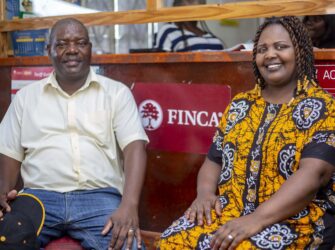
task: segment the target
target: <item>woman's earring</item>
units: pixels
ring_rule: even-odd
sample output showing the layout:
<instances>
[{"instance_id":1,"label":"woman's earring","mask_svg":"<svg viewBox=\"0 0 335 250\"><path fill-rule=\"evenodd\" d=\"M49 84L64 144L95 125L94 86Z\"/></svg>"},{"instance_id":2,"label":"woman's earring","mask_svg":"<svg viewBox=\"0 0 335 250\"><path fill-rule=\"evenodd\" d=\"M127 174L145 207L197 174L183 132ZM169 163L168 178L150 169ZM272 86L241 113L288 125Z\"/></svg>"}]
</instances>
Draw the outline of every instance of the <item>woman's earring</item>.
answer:
<instances>
[{"instance_id":1,"label":"woman's earring","mask_svg":"<svg viewBox=\"0 0 335 250\"><path fill-rule=\"evenodd\" d=\"M255 88L258 96L261 97L261 88L262 90L261 85L261 81L258 77L257 82Z\"/></svg>"},{"instance_id":2,"label":"woman's earring","mask_svg":"<svg viewBox=\"0 0 335 250\"><path fill-rule=\"evenodd\" d=\"M301 94L303 88L302 84L303 85L301 80L299 79L297 83L297 89L296 94L297 96Z\"/></svg>"},{"instance_id":3,"label":"woman's earring","mask_svg":"<svg viewBox=\"0 0 335 250\"><path fill-rule=\"evenodd\" d=\"M309 82L307 78L307 76L304 77L303 88L303 89L306 94L308 89L309 83Z\"/></svg>"}]
</instances>

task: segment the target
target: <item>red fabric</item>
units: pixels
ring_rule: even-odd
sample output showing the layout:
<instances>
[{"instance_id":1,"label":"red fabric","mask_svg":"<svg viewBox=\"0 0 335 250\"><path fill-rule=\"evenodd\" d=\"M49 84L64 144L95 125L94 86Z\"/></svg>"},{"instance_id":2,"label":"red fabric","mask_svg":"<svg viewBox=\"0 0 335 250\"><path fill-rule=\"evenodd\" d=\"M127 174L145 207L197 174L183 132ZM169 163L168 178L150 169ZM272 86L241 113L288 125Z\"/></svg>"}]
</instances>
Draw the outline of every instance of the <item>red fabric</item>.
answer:
<instances>
[{"instance_id":1,"label":"red fabric","mask_svg":"<svg viewBox=\"0 0 335 250\"><path fill-rule=\"evenodd\" d=\"M79 242L67 236L51 241L45 248L45 250L84 250L84 248L82 248Z\"/></svg>"}]
</instances>

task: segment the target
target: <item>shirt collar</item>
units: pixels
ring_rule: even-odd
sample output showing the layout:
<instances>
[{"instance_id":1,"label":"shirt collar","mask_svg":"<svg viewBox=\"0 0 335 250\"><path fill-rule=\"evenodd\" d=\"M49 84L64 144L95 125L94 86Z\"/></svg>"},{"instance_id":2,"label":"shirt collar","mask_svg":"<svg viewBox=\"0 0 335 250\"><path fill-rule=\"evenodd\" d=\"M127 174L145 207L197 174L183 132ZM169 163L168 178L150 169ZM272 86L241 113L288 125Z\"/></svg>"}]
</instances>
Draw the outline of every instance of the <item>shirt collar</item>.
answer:
<instances>
[{"instance_id":1,"label":"shirt collar","mask_svg":"<svg viewBox=\"0 0 335 250\"><path fill-rule=\"evenodd\" d=\"M80 91L82 91L94 85L101 86L97 78L97 76L91 66L90 69L90 70L87 78L83 86L74 93L76 93ZM49 76L46 81L44 85L44 87L45 91L48 87L52 87L56 89L57 89L63 93L64 92L59 85L56 79L55 71L53 71Z\"/></svg>"}]
</instances>

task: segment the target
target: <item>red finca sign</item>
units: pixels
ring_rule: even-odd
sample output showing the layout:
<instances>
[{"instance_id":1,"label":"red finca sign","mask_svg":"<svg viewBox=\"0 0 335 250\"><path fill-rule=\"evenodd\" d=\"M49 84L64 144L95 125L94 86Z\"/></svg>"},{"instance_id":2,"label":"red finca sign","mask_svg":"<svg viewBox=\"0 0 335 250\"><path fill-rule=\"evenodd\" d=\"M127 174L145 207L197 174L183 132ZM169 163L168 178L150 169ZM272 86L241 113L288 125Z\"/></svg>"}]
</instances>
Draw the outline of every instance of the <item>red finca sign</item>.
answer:
<instances>
[{"instance_id":1,"label":"red finca sign","mask_svg":"<svg viewBox=\"0 0 335 250\"><path fill-rule=\"evenodd\" d=\"M335 64L316 64L317 71L317 75L320 85L330 93L334 96L335 96Z\"/></svg>"},{"instance_id":2,"label":"red finca sign","mask_svg":"<svg viewBox=\"0 0 335 250\"><path fill-rule=\"evenodd\" d=\"M168 151L196 153L205 154L209 147L215 128L220 120L222 113L228 104L231 98L230 86L211 84L203 84L149 83L136 83L133 89L133 93L137 102L144 126L150 139L149 148ZM52 70L52 67L12 67L12 96L14 96L18 89L32 82L48 76ZM335 64L324 62L316 64L318 79L321 86L335 96ZM94 67L97 72L100 67Z\"/></svg>"},{"instance_id":3,"label":"red finca sign","mask_svg":"<svg viewBox=\"0 0 335 250\"><path fill-rule=\"evenodd\" d=\"M204 154L208 151L213 135L223 113L231 98L231 94L230 87L225 85L203 84L144 83L136 83L132 90L138 106L143 125L150 139L149 148L168 151L197 153Z\"/></svg>"}]
</instances>

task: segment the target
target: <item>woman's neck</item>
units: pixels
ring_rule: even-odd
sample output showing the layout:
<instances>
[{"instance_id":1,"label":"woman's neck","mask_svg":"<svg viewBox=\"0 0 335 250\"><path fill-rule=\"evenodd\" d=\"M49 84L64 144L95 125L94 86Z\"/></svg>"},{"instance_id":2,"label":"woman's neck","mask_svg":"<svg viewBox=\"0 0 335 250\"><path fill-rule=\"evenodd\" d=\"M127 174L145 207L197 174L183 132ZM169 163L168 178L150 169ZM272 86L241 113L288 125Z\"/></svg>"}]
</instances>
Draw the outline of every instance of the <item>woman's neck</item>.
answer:
<instances>
[{"instance_id":1,"label":"woman's neck","mask_svg":"<svg viewBox=\"0 0 335 250\"><path fill-rule=\"evenodd\" d=\"M267 102L275 104L280 104L289 103L292 99L294 96L295 91L296 89L296 85L292 86L293 85L289 85L285 86L281 86L279 87L271 86L266 86L262 91L262 96Z\"/></svg>"}]
</instances>

